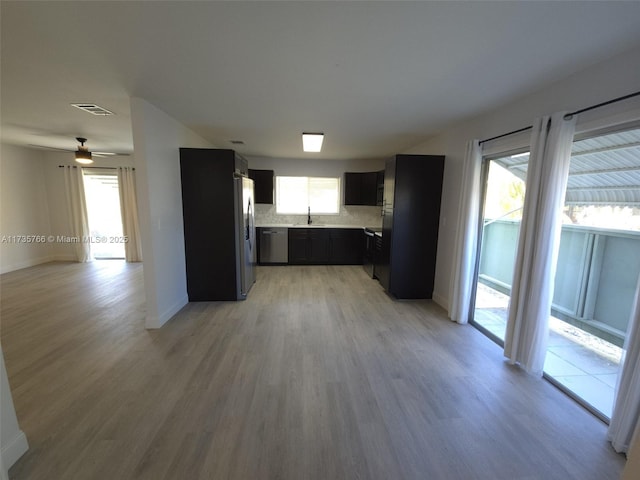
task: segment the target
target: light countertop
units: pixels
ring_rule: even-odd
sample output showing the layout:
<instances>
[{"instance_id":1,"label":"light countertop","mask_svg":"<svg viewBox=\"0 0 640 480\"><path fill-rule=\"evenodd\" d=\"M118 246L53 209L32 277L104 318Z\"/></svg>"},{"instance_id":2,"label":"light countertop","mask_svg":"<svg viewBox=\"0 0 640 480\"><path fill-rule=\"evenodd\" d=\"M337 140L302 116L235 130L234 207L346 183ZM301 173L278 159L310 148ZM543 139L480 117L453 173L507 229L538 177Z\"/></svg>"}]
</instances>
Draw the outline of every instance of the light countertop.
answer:
<instances>
[{"instance_id":1,"label":"light countertop","mask_svg":"<svg viewBox=\"0 0 640 480\"><path fill-rule=\"evenodd\" d=\"M315 222L310 225L304 224L256 224L256 227L269 228L329 228L352 229L364 229L366 226L358 225L330 224L315 223Z\"/></svg>"}]
</instances>

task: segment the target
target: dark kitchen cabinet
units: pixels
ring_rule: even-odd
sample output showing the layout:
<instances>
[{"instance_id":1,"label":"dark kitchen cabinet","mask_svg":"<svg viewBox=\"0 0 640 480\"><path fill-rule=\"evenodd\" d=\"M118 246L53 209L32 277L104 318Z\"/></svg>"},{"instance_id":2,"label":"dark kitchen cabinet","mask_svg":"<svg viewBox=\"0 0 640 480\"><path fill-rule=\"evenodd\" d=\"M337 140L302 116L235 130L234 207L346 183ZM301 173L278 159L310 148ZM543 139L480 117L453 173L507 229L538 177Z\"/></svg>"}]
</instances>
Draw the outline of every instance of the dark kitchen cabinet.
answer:
<instances>
[{"instance_id":1,"label":"dark kitchen cabinet","mask_svg":"<svg viewBox=\"0 0 640 480\"><path fill-rule=\"evenodd\" d=\"M309 229L308 231L309 263L316 264L326 264L330 263L330 239L328 230L324 229Z\"/></svg>"},{"instance_id":2,"label":"dark kitchen cabinet","mask_svg":"<svg viewBox=\"0 0 640 480\"><path fill-rule=\"evenodd\" d=\"M307 264L309 261L307 229L289 229L288 231L288 260L289 264Z\"/></svg>"},{"instance_id":3,"label":"dark kitchen cabinet","mask_svg":"<svg viewBox=\"0 0 640 480\"><path fill-rule=\"evenodd\" d=\"M414 155L397 155L386 162L384 183L382 247L375 272L380 282L386 290L397 298L432 298L433 292L444 164L444 156Z\"/></svg>"},{"instance_id":4,"label":"dark kitchen cabinet","mask_svg":"<svg viewBox=\"0 0 640 480\"><path fill-rule=\"evenodd\" d=\"M217 149L180 148L180 166L187 292L190 301L237 300L240 278L237 233L235 175L247 176L247 161L232 150Z\"/></svg>"},{"instance_id":5,"label":"dark kitchen cabinet","mask_svg":"<svg viewBox=\"0 0 640 480\"><path fill-rule=\"evenodd\" d=\"M344 183L344 205L365 205L376 206L378 203L378 182L380 178L380 172L346 172Z\"/></svg>"},{"instance_id":6,"label":"dark kitchen cabinet","mask_svg":"<svg viewBox=\"0 0 640 480\"><path fill-rule=\"evenodd\" d=\"M374 239L374 243L372 259L373 263L373 278L379 278L379 271L381 263L382 253L382 246L383 242L382 240L382 236L378 234L375 234Z\"/></svg>"},{"instance_id":7,"label":"dark kitchen cabinet","mask_svg":"<svg viewBox=\"0 0 640 480\"><path fill-rule=\"evenodd\" d=\"M329 251L330 239L328 230L319 228L290 228L288 241L289 257L289 264L329 264Z\"/></svg>"},{"instance_id":8,"label":"dark kitchen cabinet","mask_svg":"<svg viewBox=\"0 0 640 480\"><path fill-rule=\"evenodd\" d=\"M330 263L344 265L357 265L362 264L363 256L363 229L329 229L330 243Z\"/></svg>"},{"instance_id":9,"label":"dark kitchen cabinet","mask_svg":"<svg viewBox=\"0 0 640 480\"><path fill-rule=\"evenodd\" d=\"M260 204L274 204L274 170L264 170L248 169L248 177L254 180L254 195L255 203Z\"/></svg>"},{"instance_id":10,"label":"dark kitchen cabinet","mask_svg":"<svg viewBox=\"0 0 640 480\"><path fill-rule=\"evenodd\" d=\"M362 235L362 229L314 228L290 228L288 238L288 258L289 264L301 264L305 265L314 264L361 264L363 252Z\"/></svg>"},{"instance_id":11,"label":"dark kitchen cabinet","mask_svg":"<svg viewBox=\"0 0 640 480\"><path fill-rule=\"evenodd\" d=\"M385 170L376 172L376 206L383 206L384 190L384 184Z\"/></svg>"}]
</instances>

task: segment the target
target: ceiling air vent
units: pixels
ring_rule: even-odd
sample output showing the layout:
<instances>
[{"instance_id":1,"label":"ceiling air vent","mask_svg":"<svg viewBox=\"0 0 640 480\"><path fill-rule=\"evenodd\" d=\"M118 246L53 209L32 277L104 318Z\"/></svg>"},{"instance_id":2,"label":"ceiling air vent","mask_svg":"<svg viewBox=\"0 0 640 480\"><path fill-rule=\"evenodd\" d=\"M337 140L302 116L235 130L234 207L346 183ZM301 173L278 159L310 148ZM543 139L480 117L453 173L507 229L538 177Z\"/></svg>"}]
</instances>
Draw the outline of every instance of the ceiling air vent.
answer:
<instances>
[{"instance_id":1,"label":"ceiling air vent","mask_svg":"<svg viewBox=\"0 0 640 480\"><path fill-rule=\"evenodd\" d=\"M231 143L235 145L244 145L244 141L240 140L230 140Z\"/></svg>"},{"instance_id":2,"label":"ceiling air vent","mask_svg":"<svg viewBox=\"0 0 640 480\"><path fill-rule=\"evenodd\" d=\"M115 115L110 111L106 109L95 104L85 103L72 103L71 105L81 110L85 111L94 115L102 116Z\"/></svg>"}]
</instances>

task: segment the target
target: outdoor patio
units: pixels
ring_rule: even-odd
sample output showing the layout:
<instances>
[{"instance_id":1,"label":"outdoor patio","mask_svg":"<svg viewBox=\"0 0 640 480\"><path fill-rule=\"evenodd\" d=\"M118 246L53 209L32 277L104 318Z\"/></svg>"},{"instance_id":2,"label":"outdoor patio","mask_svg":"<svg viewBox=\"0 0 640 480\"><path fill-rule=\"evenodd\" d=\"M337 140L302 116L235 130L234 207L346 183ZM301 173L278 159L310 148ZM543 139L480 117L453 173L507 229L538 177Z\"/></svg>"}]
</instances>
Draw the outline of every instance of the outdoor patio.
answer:
<instances>
[{"instance_id":1,"label":"outdoor patio","mask_svg":"<svg viewBox=\"0 0 640 480\"><path fill-rule=\"evenodd\" d=\"M611 416L618 369L623 349L554 317L551 317L548 350L544 369L546 374L581 398L595 409L607 417ZM509 297L479 282L476 300L475 321L498 338L504 339L507 317L507 312Z\"/></svg>"}]
</instances>

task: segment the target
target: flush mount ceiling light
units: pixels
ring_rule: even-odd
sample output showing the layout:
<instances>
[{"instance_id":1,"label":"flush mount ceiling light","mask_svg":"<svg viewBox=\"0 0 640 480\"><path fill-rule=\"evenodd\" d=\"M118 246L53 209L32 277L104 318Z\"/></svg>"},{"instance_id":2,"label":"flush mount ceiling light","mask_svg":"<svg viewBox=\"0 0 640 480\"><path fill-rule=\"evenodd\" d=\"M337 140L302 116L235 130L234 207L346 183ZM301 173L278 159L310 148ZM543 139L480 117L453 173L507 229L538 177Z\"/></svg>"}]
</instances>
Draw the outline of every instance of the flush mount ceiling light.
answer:
<instances>
[{"instance_id":1,"label":"flush mount ceiling light","mask_svg":"<svg viewBox=\"0 0 640 480\"><path fill-rule=\"evenodd\" d=\"M88 139L81 137L76 137L76 140L82 145L79 145L77 150L75 153L75 158L76 162L83 164L89 164L93 163L92 155L88 148L83 145Z\"/></svg>"},{"instance_id":2,"label":"flush mount ceiling light","mask_svg":"<svg viewBox=\"0 0 640 480\"><path fill-rule=\"evenodd\" d=\"M322 146L324 134L322 133L302 133L303 149L304 152L320 152Z\"/></svg>"}]
</instances>

